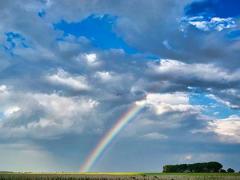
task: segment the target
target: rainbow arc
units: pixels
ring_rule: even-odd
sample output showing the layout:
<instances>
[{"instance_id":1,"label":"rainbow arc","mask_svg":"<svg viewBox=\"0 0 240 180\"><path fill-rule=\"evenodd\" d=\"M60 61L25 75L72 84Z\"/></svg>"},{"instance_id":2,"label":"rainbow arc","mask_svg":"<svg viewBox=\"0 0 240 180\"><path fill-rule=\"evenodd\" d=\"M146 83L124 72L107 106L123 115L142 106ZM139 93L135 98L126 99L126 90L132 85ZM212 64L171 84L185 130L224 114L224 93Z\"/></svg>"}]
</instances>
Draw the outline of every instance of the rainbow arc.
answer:
<instances>
[{"instance_id":1,"label":"rainbow arc","mask_svg":"<svg viewBox=\"0 0 240 180\"><path fill-rule=\"evenodd\" d=\"M103 153L108 146L127 124L143 109L144 105L140 105L135 103L128 109L128 111L123 114L117 121L113 126L103 137L89 155L86 159L83 165L81 166L80 171L82 172L86 172L90 171L92 167L99 158Z\"/></svg>"}]
</instances>

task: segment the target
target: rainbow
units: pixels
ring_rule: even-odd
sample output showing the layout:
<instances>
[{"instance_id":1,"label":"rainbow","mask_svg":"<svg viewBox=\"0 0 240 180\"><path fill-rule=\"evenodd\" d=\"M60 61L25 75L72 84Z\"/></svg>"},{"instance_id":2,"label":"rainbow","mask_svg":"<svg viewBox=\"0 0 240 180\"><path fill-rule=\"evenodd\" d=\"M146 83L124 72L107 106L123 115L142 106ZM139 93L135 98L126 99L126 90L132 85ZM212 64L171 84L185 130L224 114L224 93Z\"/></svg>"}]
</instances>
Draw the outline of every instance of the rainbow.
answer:
<instances>
[{"instance_id":1,"label":"rainbow","mask_svg":"<svg viewBox=\"0 0 240 180\"><path fill-rule=\"evenodd\" d=\"M81 172L86 172L90 171L90 170L94 164L98 159L104 151L113 140L126 125L128 123L135 117L137 113L138 113L143 109L144 105L142 105L134 103L128 110L128 111L123 114L117 121L113 126L103 137L99 142L97 145L89 155L83 164L80 169Z\"/></svg>"}]
</instances>

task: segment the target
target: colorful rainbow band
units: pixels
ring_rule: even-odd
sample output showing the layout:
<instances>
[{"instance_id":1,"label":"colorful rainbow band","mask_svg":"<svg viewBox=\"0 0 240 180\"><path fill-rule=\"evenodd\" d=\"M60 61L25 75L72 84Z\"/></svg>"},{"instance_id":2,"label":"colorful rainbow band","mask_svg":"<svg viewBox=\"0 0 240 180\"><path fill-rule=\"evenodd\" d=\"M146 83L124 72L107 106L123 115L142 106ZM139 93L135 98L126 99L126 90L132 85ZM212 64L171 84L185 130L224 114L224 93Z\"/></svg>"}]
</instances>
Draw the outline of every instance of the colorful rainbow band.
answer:
<instances>
[{"instance_id":1,"label":"colorful rainbow band","mask_svg":"<svg viewBox=\"0 0 240 180\"><path fill-rule=\"evenodd\" d=\"M143 105L139 105L135 103L129 108L129 110L122 115L117 121L114 125L103 137L99 142L97 145L89 155L80 169L81 172L88 172L104 151L106 148L113 140L126 125L126 124L130 122L140 110L144 107Z\"/></svg>"}]
</instances>

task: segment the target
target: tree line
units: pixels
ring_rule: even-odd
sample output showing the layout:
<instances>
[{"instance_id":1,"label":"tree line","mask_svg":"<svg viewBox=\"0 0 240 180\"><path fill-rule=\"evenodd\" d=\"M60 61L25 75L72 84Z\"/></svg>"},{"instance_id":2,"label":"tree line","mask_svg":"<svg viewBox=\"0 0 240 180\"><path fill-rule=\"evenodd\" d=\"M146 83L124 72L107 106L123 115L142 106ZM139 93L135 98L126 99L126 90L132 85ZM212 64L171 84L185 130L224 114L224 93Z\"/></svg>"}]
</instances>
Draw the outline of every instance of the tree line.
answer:
<instances>
[{"instance_id":1,"label":"tree line","mask_svg":"<svg viewBox=\"0 0 240 180\"><path fill-rule=\"evenodd\" d=\"M226 170L222 169L223 167L223 165L221 163L217 162L203 162L205 163L200 163L186 164L168 165L163 166L163 172L169 173L167 172L176 173L185 173L189 172L196 173L210 173L223 172L227 172L231 173L235 172L234 169L230 168L229 168Z\"/></svg>"}]
</instances>

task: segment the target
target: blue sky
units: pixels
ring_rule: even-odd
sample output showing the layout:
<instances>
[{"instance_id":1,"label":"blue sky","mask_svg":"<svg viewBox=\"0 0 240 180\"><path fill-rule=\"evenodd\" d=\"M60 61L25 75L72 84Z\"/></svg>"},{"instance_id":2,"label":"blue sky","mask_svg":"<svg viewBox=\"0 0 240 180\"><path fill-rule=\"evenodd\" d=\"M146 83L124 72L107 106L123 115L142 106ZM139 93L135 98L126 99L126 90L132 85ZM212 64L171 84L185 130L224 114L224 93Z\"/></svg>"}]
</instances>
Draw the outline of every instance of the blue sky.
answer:
<instances>
[{"instance_id":1,"label":"blue sky","mask_svg":"<svg viewBox=\"0 0 240 180\"><path fill-rule=\"evenodd\" d=\"M239 5L240 5L238 1L232 0L227 1L221 0L205 0L201 1L197 1L192 3L185 7L186 14L190 16L194 16L203 15L207 17L219 17L223 18L234 17L238 17L240 14Z\"/></svg>"},{"instance_id":2,"label":"blue sky","mask_svg":"<svg viewBox=\"0 0 240 180\"><path fill-rule=\"evenodd\" d=\"M226 168L231 167L239 171L240 139L240 103L239 22L240 13L238 1L207 0L161 1L156 0L148 1L83 1L64 0L60 3L54 0L18 2L1 2L0 9L0 49L0 155L4 163L0 165L0 170L25 171L78 171L88 155L104 135L124 112L134 103L146 106L119 134L90 170L94 171L161 171L164 164L218 161Z\"/></svg>"},{"instance_id":3,"label":"blue sky","mask_svg":"<svg viewBox=\"0 0 240 180\"><path fill-rule=\"evenodd\" d=\"M63 37L64 36L72 35L78 37L83 36L89 39L95 47L102 49L122 49L129 54L137 51L130 47L129 46L120 36L119 36L114 32L114 28L117 20L117 17L105 14L101 15L94 15L94 14L87 17L79 22L71 22L69 23L63 20L55 24L54 25L55 29L58 30L62 30L64 33Z\"/></svg>"}]
</instances>

